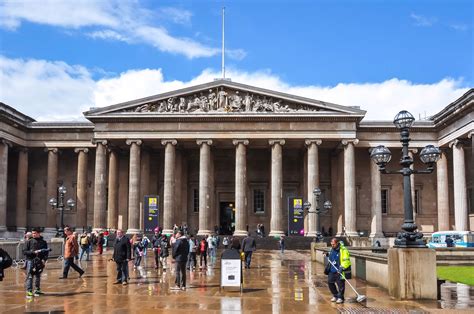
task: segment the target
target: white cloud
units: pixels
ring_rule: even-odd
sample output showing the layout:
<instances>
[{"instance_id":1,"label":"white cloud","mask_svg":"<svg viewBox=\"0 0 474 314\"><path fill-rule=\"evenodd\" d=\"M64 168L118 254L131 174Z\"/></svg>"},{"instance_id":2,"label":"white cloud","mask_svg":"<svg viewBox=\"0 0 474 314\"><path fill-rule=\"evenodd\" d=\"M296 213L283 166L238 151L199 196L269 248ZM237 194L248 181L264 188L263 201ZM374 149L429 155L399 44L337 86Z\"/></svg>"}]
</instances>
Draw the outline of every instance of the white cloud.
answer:
<instances>
[{"instance_id":1,"label":"white cloud","mask_svg":"<svg viewBox=\"0 0 474 314\"><path fill-rule=\"evenodd\" d=\"M92 71L81 66L72 66L62 62L53 62L42 60L9 59L0 55L0 100L22 112L39 120L53 120L82 119L82 112L92 107L100 107L149 96L186 87L209 82L220 76L220 72L207 69L188 81L166 80L161 69L144 69L130 70L115 76L94 80L92 78ZM233 81L277 91L298 95L347 106L358 106L367 111L365 120L392 120L396 113L403 109L410 111L416 117L433 115L467 91L462 85L462 79L446 78L431 84L418 84L395 78L380 83L342 83L335 86L300 85L296 86L288 84L268 70L250 72L228 69L227 74ZM94 74L99 73L94 69Z\"/></svg>"},{"instance_id":2,"label":"white cloud","mask_svg":"<svg viewBox=\"0 0 474 314\"><path fill-rule=\"evenodd\" d=\"M453 24L449 25L449 27L457 31L464 31L468 30L468 26L465 24Z\"/></svg>"},{"instance_id":3,"label":"white cloud","mask_svg":"<svg viewBox=\"0 0 474 314\"><path fill-rule=\"evenodd\" d=\"M416 26L429 27L433 25L433 24L437 22L437 19L433 17L428 17L421 15L416 14L411 12L410 17L413 19Z\"/></svg>"},{"instance_id":4,"label":"white cloud","mask_svg":"<svg viewBox=\"0 0 474 314\"><path fill-rule=\"evenodd\" d=\"M170 19L176 23L183 24L190 23L192 15L190 11L168 7L164 8L157 14L148 9L143 7L137 1L114 0L102 1L80 0L75 1L69 0L60 1L54 0L30 1L8 1L0 2L0 27L15 31L25 21L69 29L79 29L87 27L85 35L95 39L114 40L126 42L130 44L143 43L154 47L161 51L170 53L183 55L188 58L212 57L220 53L219 49L201 43L191 38L174 36L159 23L166 19ZM241 49L227 51L230 58L239 60L245 57L245 52Z\"/></svg>"}]
</instances>

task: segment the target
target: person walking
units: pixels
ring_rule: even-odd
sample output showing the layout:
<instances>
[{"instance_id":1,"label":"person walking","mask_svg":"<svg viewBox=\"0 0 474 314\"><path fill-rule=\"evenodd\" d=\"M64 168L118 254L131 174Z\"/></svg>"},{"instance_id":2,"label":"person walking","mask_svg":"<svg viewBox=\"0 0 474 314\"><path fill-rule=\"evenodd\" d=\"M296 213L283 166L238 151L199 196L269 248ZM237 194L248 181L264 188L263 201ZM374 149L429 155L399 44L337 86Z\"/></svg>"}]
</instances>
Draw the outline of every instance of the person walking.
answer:
<instances>
[{"instance_id":1,"label":"person walking","mask_svg":"<svg viewBox=\"0 0 474 314\"><path fill-rule=\"evenodd\" d=\"M335 302L338 304L344 303L345 279L350 279L350 271L351 265L349 252L345 246L335 238L330 241L331 247L328 258L328 264L326 267L325 272L328 276L328 285L333 297L331 298L331 302ZM330 262L334 267L329 264Z\"/></svg>"},{"instance_id":2,"label":"person walking","mask_svg":"<svg viewBox=\"0 0 474 314\"><path fill-rule=\"evenodd\" d=\"M167 269L167 261L169 254L169 241L166 235L164 233L162 236L160 250L160 261L163 271L167 272L166 271Z\"/></svg>"},{"instance_id":3,"label":"person walking","mask_svg":"<svg viewBox=\"0 0 474 314\"><path fill-rule=\"evenodd\" d=\"M26 290L26 297L30 300L33 296L37 297L42 294L40 286L41 284L41 275L45 266L45 263L48 258L48 254L49 252L47 242L43 238L40 233L40 229L35 227L32 231L32 238L27 241L23 252L25 256L26 260L27 269L26 270L26 278L25 282ZM34 280L35 289L33 293L33 278Z\"/></svg>"},{"instance_id":4,"label":"person walking","mask_svg":"<svg viewBox=\"0 0 474 314\"><path fill-rule=\"evenodd\" d=\"M140 266L143 255L143 250L144 250L142 242L142 239L140 235L136 234L134 237L134 242L132 243L132 247L134 254L135 260L134 265L134 269L135 269Z\"/></svg>"},{"instance_id":5,"label":"person walking","mask_svg":"<svg viewBox=\"0 0 474 314\"><path fill-rule=\"evenodd\" d=\"M128 267L128 262L131 258L131 247L129 239L126 237L121 229L119 229L115 232L117 236L114 245L113 260L115 261L117 268L117 279L113 284L118 284L127 285L129 276Z\"/></svg>"},{"instance_id":6,"label":"person walking","mask_svg":"<svg viewBox=\"0 0 474 314\"><path fill-rule=\"evenodd\" d=\"M84 275L84 270L74 263L74 260L77 255L79 250L79 246L77 240L72 231L70 227L65 227L64 230L66 237L64 248L64 262L63 275L58 279L67 279L70 266L79 273L79 279Z\"/></svg>"},{"instance_id":7,"label":"person walking","mask_svg":"<svg viewBox=\"0 0 474 314\"><path fill-rule=\"evenodd\" d=\"M85 254L87 255L86 260L87 262L89 259L90 250L90 246L91 244L90 239L87 234L87 233L84 232L81 236L80 239L80 252L79 261L82 261L83 255Z\"/></svg>"},{"instance_id":8,"label":"person walking","mask_svg":"<svg viewBox=\"0 0 474 314\"><path fill-rule=\"evenodd\" d=\"M145 259L145 263L146 261L147 251L149 243L150 243L150 239L144 234L143 233L142 241L143 251L143 255Z\"/></svg>"},{"instance_id":9,"label":"person walking","mask_svg":"<svg viewBox=\"0 0 474 314\"><path fill-rule=\"evenodd\" d=\"M187 270L189 270L191 271L195 269L197 264L196 253L197 253L198 243L197 243L195 238L194 235L191 235L188 241L189 245L189 252L187 266Z\"/></svg>"},{"instance_id":10,"label":"person walking","mask_svg":"<svg viewBox=\"0 0 474 314\"><path fill-rule=\"evenodd\" d=\"M155 269L158 269L159 267L160 262L159 261L160 258L161 242L162 237L158 227L154 229L154 234L151 241L153 249L155 265Z\"/></svg>"},{"instance_id":11,"label":"person walking","mask_svg":"<svg viewBox=\"0 0 474 314\"><path fill-rule=\"evenodd\" d=\"M256 249L256 242L254 238L249 235L251 234L247 234L247 235L242 241L242 251L244 252L245 258L245 268L249 269L251 264L252 255L253 253Z\"/></svg>"},{"instance_id":12,"label":"person walking","mask_svg":"<svg viewBox=\"0 0 474 314\"><path fill-rule=\"evenodd\" d=\"M229 239L226 235L223 239L223 241L224 249L228 249L229 245Z\"/></svg>"},{"instance_id":13,"label":"person walking","mask_svg":"<svg viewBox=\"0 0 474 314\"><path fill-rule=\"evenodd\" d=\"M98 237L97 238L97 246L99 254L100 255L104 254L103 253L103 247L105 242L104 239L104 235L103 233L99 233Z\"/></svg>"},{"instance_id":14,"label":"person walking","mask_svg":"<svg viewBox=\"0 0 474 314\"><path fill-rule=\"evenodd\" d=\"M189 242L183 234L180 229L176 234L177 239L172 249L172 256L175 260L176 264L176 275L175 286L172 290L186 290L186 267L187 259L189 252Z\"/></svg>"},{"instance_id":15,"label":"person walking","mask_svg":"<svg viewBox=\"0 0 474 314\"><path fill-rule=\"evenodd\" d=\"M281 253L283 254L285 249L285 238L283 235L280 237L279 244Z\"/></svg>"},{"instance_id":16,"label":"person walking","mask_svg":"<svg viewBox=\"0 0 474 314\"><path fill-rule=\"evenodd\" d=\"M214 236L210 235L212 236L207 237L208 249L210 261L211 264L215 262L216 254L216 248L217 244L215 239Z\"/></svg>"},{"instance_id":17,"label":"person walking","mask_svg":"<svg viewBox=\"0 0 474 314\"><path fill-rule=\"evenodd\" d=\"M207 269L207 258L208 244L206 240L206 238L202 238L199 244L198 250L200 257L200 268L203 270Z\"/></svg>"}]
</instances>

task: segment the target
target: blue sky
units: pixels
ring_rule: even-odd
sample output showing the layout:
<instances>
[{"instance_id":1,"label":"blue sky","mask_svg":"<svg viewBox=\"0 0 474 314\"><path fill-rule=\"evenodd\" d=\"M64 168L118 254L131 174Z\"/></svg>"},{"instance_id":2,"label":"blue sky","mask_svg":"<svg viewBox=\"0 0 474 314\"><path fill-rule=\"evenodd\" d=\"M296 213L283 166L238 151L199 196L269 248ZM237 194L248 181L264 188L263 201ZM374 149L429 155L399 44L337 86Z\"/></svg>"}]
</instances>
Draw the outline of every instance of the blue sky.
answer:
<instances>
[{"instance_id":1,"label":"blue sky","mask_svg":"<svg viewBox=\"0 0 474 314\"><path fill-rule=\"evenodd\" d=\"M221 6L226 6L226 64L229 74L235 81L348 105L358 105L368 112L367 119L389 118L374 110L382 105L397 110L397 105L413 108L415 115L433 114L473 86L473 35L474 1L443 1L282 1L71 1L0 1L0 84L0 100L40 120L75 119L90 106L103 106L207 81L220 74ZM25 88L42 90L23 94Z\"/></svg>"}]
</instances>

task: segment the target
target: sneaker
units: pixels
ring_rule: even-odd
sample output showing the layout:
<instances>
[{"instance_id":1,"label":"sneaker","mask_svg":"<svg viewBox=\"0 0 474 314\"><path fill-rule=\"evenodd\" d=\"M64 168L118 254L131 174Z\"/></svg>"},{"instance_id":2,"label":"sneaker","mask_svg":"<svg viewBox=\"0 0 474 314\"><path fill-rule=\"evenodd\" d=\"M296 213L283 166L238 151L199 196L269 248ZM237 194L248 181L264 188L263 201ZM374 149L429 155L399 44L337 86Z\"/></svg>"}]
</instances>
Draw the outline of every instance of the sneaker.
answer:
<instances>
[{"instance_id":1,"label":"sneaker","mask_svg":"<svg viewBox=\"0 0 474 314\"><path fill-rule=\"evenodd\" d=\"M120 284L123 282L119 280L116 281L112 284Z\"/></svg>"},{"instance_id":2,"label":"sneaker","mask_svg":"<svg viewBox=\"0 0 474 314\"><path fill-rule=\"evenodd\" d=\"M336 301L337 304L341 304L344 303L344 300L340 298L339 297Z\"/></svg>"},{"instance_id":3,"label":"sneaker","mask_svg":"<svg viewBox=\"0 0 474 314\"><path fill-rule=\"evenodd\" d=\"M33 297L33 292L32 291L28 291L26 294L26 298L28 299L32 299Z\"/></svg>"},{"instance_id":4,"label":"sneaker","mask_svg":"<svg viewBox=\"0 0 474 314\"><path fill-rule=\"evenodd\" d=\"M182 292L183 291L186 291L186 287L181 287Z\"/></svg>"},{"instance_id":5,"label":"sneaker","mask_svg":"<svg viewBox=\"0 0 474 314\"><path fill-rule=\"evenodd\" d=\"M170 290L180 290L182 289L178 286L173 286L175 287L171 287Z\"/></svg>"},{"instance_id":6,"label":"sneaker","mask_svg":"<svg viewBox=\"0 0 474 314\"><path fill-rule=\"evenodd\" d=\"M129 283L126 281L125 281L121 283L123 284L121 285L125 286Z\"/></svg>"},{"instance_id":7,"label":"sneaker","mask_svg":"<svg viewBox=\"0 0 474 314\"><path fill-rule=\"evenodd\" d=\"M37 297L44 294L44 293L40 291L42 290L37 289L39 290L35 290L34 292L34 296Z\"/></svg>"},{"instance_id":8,"label":"sneaker","mask_svg":"<svg viewBox=\"0 0 474 314\"><path fill-rule=\"evenodd\" d=\"M85 271L83 271L79 274L79 278L82 278L83 274L84 276Z\"/></svg>"},{"instance_id":9,"label":"sneaker","mask_svg":"<svg viewBox=\"0 0 474 314\"><path fill-rule=\"evenodd\" d=\"M333 297L329 300L332 302L336 302L337 300L337 298L335 297Z\"/></svg>"},{"instance_id":10,"label":"sneaker","mask_svg":"<svg viewBox=\"0 0 474 314\"><path fill-rule=\"evenodd\" d=\"M62 276L57 279L67 279L67 277Z\"/></svg>"}]
</instances>

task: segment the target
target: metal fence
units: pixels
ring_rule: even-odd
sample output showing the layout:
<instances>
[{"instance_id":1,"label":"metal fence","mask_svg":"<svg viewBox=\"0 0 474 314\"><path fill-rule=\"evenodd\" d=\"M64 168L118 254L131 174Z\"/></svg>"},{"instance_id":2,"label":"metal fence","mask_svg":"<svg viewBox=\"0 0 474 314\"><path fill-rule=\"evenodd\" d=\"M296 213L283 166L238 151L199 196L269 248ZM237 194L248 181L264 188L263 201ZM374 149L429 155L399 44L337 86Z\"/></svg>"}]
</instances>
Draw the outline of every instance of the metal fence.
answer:
<instances>
[{"instance_id":1,"label":"metal fence","mask_svg":"<svg viewBox=\"0 0 474 314\"><path fill-rule=\"evenodd\" d=\"M8 253L14 261L18 262L24 260L24 256L23 252L25 245L25 241L0 241L0 247ZM57 258L63 255L63 239L53 239L52 241L48 241L48 247L53 250L49 253L49 258Z\"/></svg>"}]
</instances>

